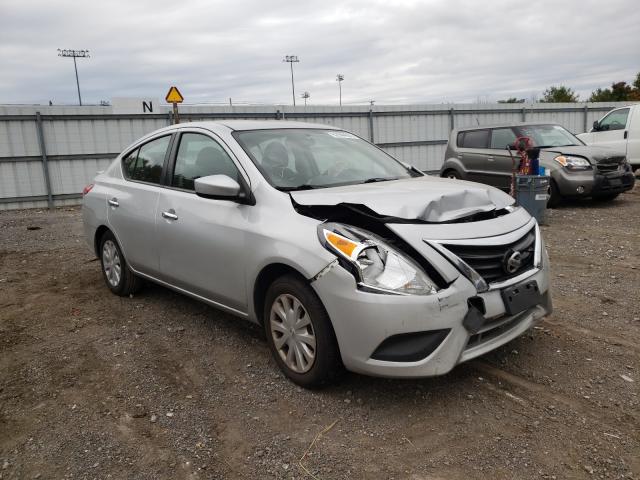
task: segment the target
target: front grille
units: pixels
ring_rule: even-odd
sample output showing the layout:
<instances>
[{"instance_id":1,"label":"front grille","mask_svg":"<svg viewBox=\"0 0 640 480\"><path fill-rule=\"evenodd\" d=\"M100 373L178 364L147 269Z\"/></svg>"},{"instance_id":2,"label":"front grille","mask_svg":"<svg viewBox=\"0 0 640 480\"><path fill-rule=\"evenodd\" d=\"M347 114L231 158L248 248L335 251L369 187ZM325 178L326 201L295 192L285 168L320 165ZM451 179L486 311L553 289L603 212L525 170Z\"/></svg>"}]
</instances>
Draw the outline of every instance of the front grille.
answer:
<instances>
[{"instance_id":1,"label":"front grille","mask_svg":"<svg viewBox=\"0 0 640 480\"><path fill-rule=\"evenodd\" d=\"M500 282L516 276L533 267L535 248L535 230L531 229L528 233L515 242L509 244L494 246L479 245L475 246L449 244L443 245L449 250L460 258L478 273L487 283ZM515 252L520 252L520 264L518 268L510 272L506 269L507 261Z\"/></svg>"},{"instance_id":2,"label":"front grille","mask_svg":"<svg viewBox=\"0 0 640 480\"><path fill-rule=\"evenodd\" d=\"M597 170L603 173L608 173L612 172L617 171L620 166L623 162L625 157L611 157L604 159L597 163Z\"/></svg>"},{"instance_id":3,"label":"front grille","mask_svg":"<svg viewBox=\"0 0 640 480\"><path fill-rule=\"evenodd\" d=\"M619 166L618 164L603 164L599 163L597 166L598 171L602 172L603 173L607 173L614 172L618 170Z\"/></svg>"}]
</instances>

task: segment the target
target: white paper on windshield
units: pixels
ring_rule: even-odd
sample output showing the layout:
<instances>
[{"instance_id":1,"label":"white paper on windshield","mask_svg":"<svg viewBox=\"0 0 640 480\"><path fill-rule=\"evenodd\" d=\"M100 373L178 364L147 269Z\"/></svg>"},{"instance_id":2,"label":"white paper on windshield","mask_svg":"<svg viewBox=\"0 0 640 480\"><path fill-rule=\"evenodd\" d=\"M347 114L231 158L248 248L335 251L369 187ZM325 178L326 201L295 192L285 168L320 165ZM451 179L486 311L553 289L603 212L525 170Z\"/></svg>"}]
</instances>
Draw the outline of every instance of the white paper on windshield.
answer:
<instances>
[{"instance_id":1,"label":"white paper on windshield","mask_svg":"<svg viewBox=\"0 0 640 480\"><path fill-rule=\"evenodd\" d=\"M358 139L358 137L350 133L342 131L329 131L328 134L329 135L335 138L352 139Z\"/></svg>"}]
</instances>

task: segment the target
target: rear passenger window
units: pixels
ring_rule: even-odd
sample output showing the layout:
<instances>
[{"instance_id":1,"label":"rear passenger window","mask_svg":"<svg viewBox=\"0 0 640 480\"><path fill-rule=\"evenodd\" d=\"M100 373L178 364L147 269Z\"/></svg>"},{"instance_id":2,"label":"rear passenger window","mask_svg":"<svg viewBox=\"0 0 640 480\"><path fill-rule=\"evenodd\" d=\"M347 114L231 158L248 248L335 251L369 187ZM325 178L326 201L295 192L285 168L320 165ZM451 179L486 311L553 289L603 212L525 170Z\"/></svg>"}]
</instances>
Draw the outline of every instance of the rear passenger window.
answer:
<instances>
[{"instance_id":1,"label":"rear passenger window","mask_svg":"<svg viewBox=\"0 0 640 480\"><path fill-rule=\"evenodd\" d=\"M463 148L488 148L489 130L472 130L464 133L462 145Z\"/></svg>"},{"instance_id":2,"label":"rear passenger window","mask_svg":"<svg viewBox=\"0 0 640 480\"><path fill-rule=\"evenodd\" d=\"M211 138L205 135L193 133L184 133L181 138L172 179L172 186L190 190L194 190L194 179L211 175L226 175L234 180L239 181L238 171L233 161L221 146Z\"/></svg>"},{"instance_id":3,"label":"rear passenger window","mask_svg":"<svg viewBox=\"0 0 640 480\"><path fill-rule=\"evenodd\" d=\"M126 178L131 178L132 173L134 172L139 149L135 149L135 150L126 156L122 161L124 174Z\"/></svg>"},{"instance_id":4,"label":"rear passenger window","mask_svg":"<svg viewBox=\"0 0 640 480\"><path fill-rule=\"evenodd\" d=\"M170 139L170 136L165 136L149 142L140 147L123 159L123 170L125 175L128 179L158 184L160 183L163 166Z\"/></svg>"},{"instance_id":5,"label":"rear passenger window","mask_svg":"<svg viewBox=\"0 0 640 480\"><path fill-rule=\"evenodd\" d=\"M504 128L500 129L493 129L491 137L491 149L506 149L508 145L513 145L516 140L516 136L511 128Z\"/></svg>"}]
</instances>

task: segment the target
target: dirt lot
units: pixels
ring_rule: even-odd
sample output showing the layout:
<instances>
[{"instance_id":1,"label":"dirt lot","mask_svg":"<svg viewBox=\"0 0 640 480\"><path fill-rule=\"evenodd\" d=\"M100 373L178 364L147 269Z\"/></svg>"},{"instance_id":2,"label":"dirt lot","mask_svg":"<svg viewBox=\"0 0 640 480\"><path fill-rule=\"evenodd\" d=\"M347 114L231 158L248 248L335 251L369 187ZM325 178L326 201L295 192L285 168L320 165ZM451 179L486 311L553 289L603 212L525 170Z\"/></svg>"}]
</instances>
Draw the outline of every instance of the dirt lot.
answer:
<instances>
[{"instance_id":1,"label":"dirt lot","mask_svg":"<svg viewBox=\"0 0 640 480\"><path fill-rule=\"evenodd\" d=\"M445 377L415 381L395 381L347 375L339 385L319 392L304 391L287 381L276 369L259 328L157 286L149 286L134 298L121 299L107 292L98 267L82 241L80 210L0 212L0 479L12 478L382 478L411 479L640 478L640 188L608 204L576 203L551 212L544 231L552 261L555 313L528 334L485 357L460 366Z\"/></svg>"}]
</instances>

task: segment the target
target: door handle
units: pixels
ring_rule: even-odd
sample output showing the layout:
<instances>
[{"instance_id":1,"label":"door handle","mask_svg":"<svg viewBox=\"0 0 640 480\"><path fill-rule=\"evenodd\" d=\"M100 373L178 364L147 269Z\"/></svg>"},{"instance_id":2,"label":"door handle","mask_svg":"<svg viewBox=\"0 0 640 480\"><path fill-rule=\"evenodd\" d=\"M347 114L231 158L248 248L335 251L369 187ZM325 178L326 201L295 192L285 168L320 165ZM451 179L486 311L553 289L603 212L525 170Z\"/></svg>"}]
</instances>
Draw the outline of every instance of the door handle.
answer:
<instances>
[{"instance_id":1,"label":"door handle","mask_svg":"<svg viewBox=\"0 0 640 480\"><path fill-rule=\"evenodd\" d=\"M108 200L108 204L113 207L117 207L119 206L119 202L118 202L117 198L114 197L114 198Z\"/></svg>"},{"instance_id":2,"label":"door handle","mask_svg":"<svg viewBox=\"0 0 640 480\"><path fill-rule=\"evenodd\" d=\"M492 162L494 161L494 157L490 156L488 158L487 156L487 161Z\"/></svg>"},{"instance_id":3,"label":"door handle","mask_svg":"<svg viewBox=\"0 0 640 480\"><path fill-rule=\"evenodd\" d=\"M623 137L625 139L629 138L628 137L628 131L625 130Z\"/></svg>"},{"instance_id":4,"label":"door handle","mask_svg":"<svg viewBox=\"0 0 640 480\"><path fill-rule=\"evenodd\" d=\"M179 217L175 214L175 210L171 209L167 211L163 211L161 215L164 218L172 220L177 220L178 218Z\"/></svg>"}]
</instances>

